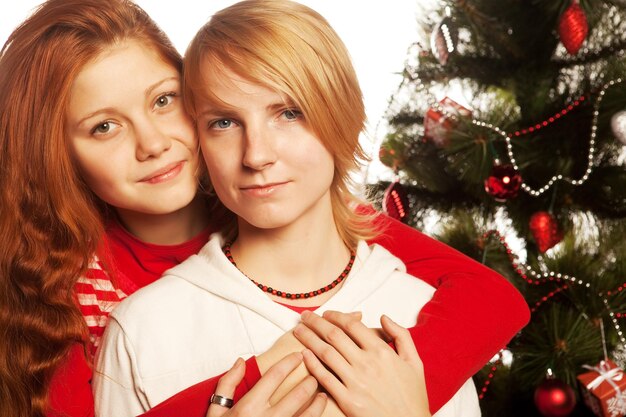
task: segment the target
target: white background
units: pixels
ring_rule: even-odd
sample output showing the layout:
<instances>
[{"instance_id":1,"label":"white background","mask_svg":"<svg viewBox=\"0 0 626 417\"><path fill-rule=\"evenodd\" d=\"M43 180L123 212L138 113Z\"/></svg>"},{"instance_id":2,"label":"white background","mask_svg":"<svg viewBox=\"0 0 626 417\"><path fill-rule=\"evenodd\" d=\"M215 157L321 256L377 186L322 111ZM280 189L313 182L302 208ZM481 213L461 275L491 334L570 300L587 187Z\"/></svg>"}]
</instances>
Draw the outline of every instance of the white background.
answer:
<instances>
[{"instance_id":1,"label":"white background","mask_svg":"<svg viewBox=\"0 0 626 417\"><path fill-rule=\"evenodd\" d=\"M396 89L401 80L400 76L408 47L417 37L416 13L418 0L375 0L365 1L343 0L299 0L316 10L326 18L342 38L351 54L363 91L369 123L367 132L363 135L362 144L375 160L378 146L385 132L375 129L386 108L390 96ZM164 30L170 37L177 48L183 53L194 34L208 19L214 12L235 2L231 0L136 0ZM0 43L3 44L10 33L42 0L0 0ZM369 181L377 180L378 173L386 177L385 170L375 163L370 170ZM104 8L107 0L103 0Z\"/></svg>"}]
</instances>

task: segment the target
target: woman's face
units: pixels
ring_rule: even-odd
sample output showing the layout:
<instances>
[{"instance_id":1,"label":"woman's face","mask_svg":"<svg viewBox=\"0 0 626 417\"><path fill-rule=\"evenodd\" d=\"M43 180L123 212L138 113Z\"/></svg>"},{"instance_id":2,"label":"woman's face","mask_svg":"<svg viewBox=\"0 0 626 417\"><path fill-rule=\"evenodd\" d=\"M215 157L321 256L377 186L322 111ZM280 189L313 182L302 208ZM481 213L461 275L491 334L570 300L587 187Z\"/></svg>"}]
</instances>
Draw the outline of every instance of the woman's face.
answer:
<instances>
[{"instance_id":1,"label":"woman's face","mask_svg":"<svg viewBox=\"0 0 626 417\"><path fill-rule=\"evenodd\" d=\"M313 132L299 109L284 96L263 86L249 82L227 69L217 72L211 71L210 63L205 63L206 69L207 88L225 104L219 105L201 101L196 104L198 115L198 131L203 154L213 187L223 204L240 217L239 229L246 224L254 228L275 229L300 224L332 224L332 209L329 190L333 181L334 171L333 157Z\"/></svg>"},{"instance_id":2,"label":"woman's face","mask_svg":"<svg viewBox=\"0 0 626 417\"><path fill-rule=\"evenodd\" d=\"M169 214L187 206L197 193L198 145L193 124L184 110L181 95L180 75L176 69L164 61L148 45L135 41L126 41L109 48L82 69L73 84L67 114L67 131L71 150L87 184L98 197L116 208L120 214Z\"/></svg>"}]
</instances>

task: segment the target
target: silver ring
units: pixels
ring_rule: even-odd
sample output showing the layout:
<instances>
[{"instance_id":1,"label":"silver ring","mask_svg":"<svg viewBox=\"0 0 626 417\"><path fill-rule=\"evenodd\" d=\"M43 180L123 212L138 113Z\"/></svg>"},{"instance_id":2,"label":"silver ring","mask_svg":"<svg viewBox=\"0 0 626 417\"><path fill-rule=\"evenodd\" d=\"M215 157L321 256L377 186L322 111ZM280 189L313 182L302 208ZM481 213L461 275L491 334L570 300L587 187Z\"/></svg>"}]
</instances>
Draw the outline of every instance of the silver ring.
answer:
<instances>
[{"instance_id":1,"label":"silver ring","mask_svg":"<svg viewBox=\"0 0 626 417\"><path fill-rule=\"evenodd\" d=\"M232 407L234 403L233 399L221 396L216 394L212 394L212 395L209 402L212 404L216 404L223 407L230 408Z\"/></svg>"}]
</instances>

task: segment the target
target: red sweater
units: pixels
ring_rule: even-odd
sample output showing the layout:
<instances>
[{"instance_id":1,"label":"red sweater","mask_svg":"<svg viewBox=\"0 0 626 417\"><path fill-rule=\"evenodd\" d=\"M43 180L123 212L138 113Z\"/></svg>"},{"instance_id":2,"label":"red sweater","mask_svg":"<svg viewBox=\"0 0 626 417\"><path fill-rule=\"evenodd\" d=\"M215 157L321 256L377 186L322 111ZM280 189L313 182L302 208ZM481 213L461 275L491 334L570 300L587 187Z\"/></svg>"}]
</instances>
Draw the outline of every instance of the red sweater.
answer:
<instances>
[{"instance_id":1,"label":"red sweater","mask_svg":"<svg viewBox=\"0 0 626 417\"><path fill-rule=\"evenodd\" d=\"M465 381L475 373L525 325L529 318L529 311L524 299L508 281L495 272L451 248L401 223L381 215L375 220L386 229L383 234L369 243L379 243L405 262L409 274L420 278L437 289L432 299L420 311L416 326L409 330L423 362L430 408L433 413L449 400ZM198 251L208 239L207 231L186 244L166 247L146 244L133 237L118 225L113 225L107 232L111 254L116 266L116 277L125 294L129 294L159 278L162 273ZM48 417L67 416L93 416L93 399L90 389L91 371L82 349L77 346L54 377L50 394L51 408L60 412L50 412ZM205 417L208 405L208 399L215 389L219 375L193 386L160 404L142 416L149 417L179 415ZM235 399L239 398L249 390L261 376L253 357L246 362L246 377L237 390ZM104 322L109 311L101 314Z\"/></svg>"}]
</instances>

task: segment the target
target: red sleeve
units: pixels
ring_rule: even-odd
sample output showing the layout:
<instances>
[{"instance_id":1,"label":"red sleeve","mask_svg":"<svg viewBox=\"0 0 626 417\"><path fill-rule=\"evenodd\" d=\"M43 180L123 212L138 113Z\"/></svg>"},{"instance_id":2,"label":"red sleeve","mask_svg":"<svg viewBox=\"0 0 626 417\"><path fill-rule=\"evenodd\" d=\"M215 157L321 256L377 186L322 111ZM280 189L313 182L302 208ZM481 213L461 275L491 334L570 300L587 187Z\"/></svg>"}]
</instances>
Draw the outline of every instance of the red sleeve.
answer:
<instances>
[{"instance_id":1,"label":"red sleeve","mask_svg":"<svg viewBox=\"0 0 626 417\"><path fill-rule=\"evenodd\" d=\"M75 344L71 349L63 364L58 368L53 376L49 391L49 410L46 417L94 417L94 409L93 396L91 386L92 370L87 360L83 346L79 344Z\"/></svg>"},{"instance_id":2,"label":"red sleeve","mask_svg":"<svg viewBox=\"0 0 626 417\"><path fill-rule=\"evenodd\" d=\"M192 386L159 404L147 412L141 415L141 417L170 417L174 415L179 415L187 417L205 417L208 409L210 396L214 393L217 383L223 374ZM261 377L260 371L254 355L246 361L246 366L244 378L241 383L237 386L234 397L235 402L248 392L258 381Z\"/></svg>"},{"instance_id":3,"label":"red sleeve","mask_svg":"<svg viewBox=\"0 0 626 417\"><path fill-rule=\"evenodd\" d=\"M416 325L409 330L424 366L430 410L433 414L445 404L467 380L488 362L529 321L530 315L526 301L520 293L501 275L446 245L431 238L406 225L381 214L374 221L383 228L383 234L368 243L378 243L400 258L406 264L408 273L425 281L437 289L433 297L420 311Z\"/></svg>"}]
</instances>

